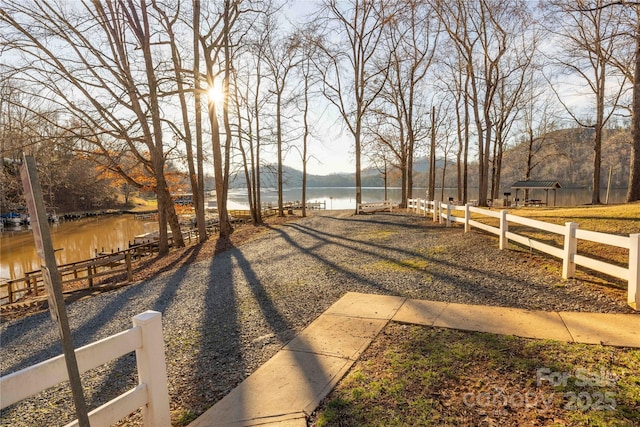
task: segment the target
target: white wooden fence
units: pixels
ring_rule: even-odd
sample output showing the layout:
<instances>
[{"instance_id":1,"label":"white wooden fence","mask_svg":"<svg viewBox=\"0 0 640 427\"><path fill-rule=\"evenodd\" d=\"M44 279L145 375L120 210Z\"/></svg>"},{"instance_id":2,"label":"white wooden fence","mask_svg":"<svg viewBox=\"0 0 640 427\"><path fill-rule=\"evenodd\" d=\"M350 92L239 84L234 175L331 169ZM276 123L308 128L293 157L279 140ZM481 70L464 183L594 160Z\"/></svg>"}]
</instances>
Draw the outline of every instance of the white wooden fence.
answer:
<instances>
[{"instance_id":1,"label":"white wooden fence","mask_svg":"<svg viewBox=\"0 0 640 427\"><path fill-rule=\"evenodd\" d=\"M101 365L135 350L139 382L138 386L93 410L89 414L89 423L95 427L112 425L142 407L143 422L145 426L162 427L170 425L169 401L161 319L161 313L153 311L147 311L133 317L133 328L127 330L75 350L79 369L81 373ZM32 366L0 378L1 409L69 379L63 354ZM77 420L65 427L78 426Z\"/></svg>"},{"instance_id":2,"label":"white wooden fence","mask_svg":"<svg viewBox=\"0 0 640 427\"><path fill-rule=\"evenodd\" d=\"M367 213L372 213L386 211L392 212L393 208L393 202L384 200L386 201L376 202L361 203L357 204L356 209L356 214Z\"/></svg>"},{"instance_id":3,"label":"white wooden fence","mask_svg":"<svg viewBox=\"0 0 640 427\"><path fill-rule=\"evenodd\" d=\"M462 206L420 199L409 199L407 209L425 216L432 216L433 220L450 226L452 222L464 223L465 233L475 227L499 236L499 249L506 249L509 240L562 259L563 263L562 277L566 279L574 277L577 265L627 281L628 285L627 303L636 310L640 310L640 234L630 234L629 237L579 229L577 223L568 222L563 226L509 214L507 210L494 211L473 206L469 204ZM628 267L623 267L591 258L577 253L578 239L627 249L629 253ZM564 236L563 248L550 245L509 231L509 222ZM471 219L471 212L486 216L499 219L499 228ZM452 211L464 211L464 216L453 216Z\"/></svg>"}]
</instances>

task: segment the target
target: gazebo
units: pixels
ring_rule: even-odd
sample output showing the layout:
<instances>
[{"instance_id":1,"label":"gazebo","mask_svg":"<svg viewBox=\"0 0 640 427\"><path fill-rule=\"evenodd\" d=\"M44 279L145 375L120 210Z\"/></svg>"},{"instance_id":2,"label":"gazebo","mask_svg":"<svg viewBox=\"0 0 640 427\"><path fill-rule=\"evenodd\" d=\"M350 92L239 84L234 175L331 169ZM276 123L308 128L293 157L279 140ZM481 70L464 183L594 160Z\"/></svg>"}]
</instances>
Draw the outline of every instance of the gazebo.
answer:
<instances>
[{"instance_id":1,"label":"gazebo","mask_svg":"<svg viewBox=\"0 0 640 427\"><path fill-rule=\"evenodd\" d=\"M562 187L558 181L548 180L541 181L527 180L526 180L516 182L510 187L515 190L515 204L518 205L518 190L527 190L540 189L545 190L546 196L544 204L540 199L525 199L523 205L535 205L539 206L543 204L548 206L549 200L548 201L549 189L553 190L553 207L556 203L556 190Z\"/></svg>"}]
</instances>

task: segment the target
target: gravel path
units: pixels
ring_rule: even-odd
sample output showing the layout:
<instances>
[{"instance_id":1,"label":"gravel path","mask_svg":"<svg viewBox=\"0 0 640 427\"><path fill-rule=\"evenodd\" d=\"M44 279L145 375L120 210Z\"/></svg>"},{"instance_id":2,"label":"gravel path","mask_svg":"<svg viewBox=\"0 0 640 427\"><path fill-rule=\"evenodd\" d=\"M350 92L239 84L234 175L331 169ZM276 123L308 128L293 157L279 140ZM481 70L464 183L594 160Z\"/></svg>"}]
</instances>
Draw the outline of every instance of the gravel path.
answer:
<instances>
[{"instance_id":1,"label":"gravel path","mask_svg":"<svg viewBox=\"0 0 640 427\"><path fill-rule=\"evenodd\" d=\"M348 291L393 295L432 300L550 310L630 313L623 291L600 288L579 280L562 281L555 268L544 269L561 263L521 250L499 251L495 238L476 232L465 234L460 227L448 229L417 216L401 214L382 214L355 216L345 212L314 212L313 216L279 226L247 243L218 255L211 261L196 262L141 283L73 303L68 308L75 346L79 347L129 328L134 315L150 309L162 312L172 414L175 425L199 415L221 398L278 351L283 345ZM0 365L2 376L62 353L56 329L47 312L0 325ZM62 384L1 412L1 424L14 426L63 425L75 418L68 385ZM131 354L81 376L88 405L94 408L135 385L135 356ZM139 413L124 421L121 425L139 425Z\"/></svg>"}]
</instances>

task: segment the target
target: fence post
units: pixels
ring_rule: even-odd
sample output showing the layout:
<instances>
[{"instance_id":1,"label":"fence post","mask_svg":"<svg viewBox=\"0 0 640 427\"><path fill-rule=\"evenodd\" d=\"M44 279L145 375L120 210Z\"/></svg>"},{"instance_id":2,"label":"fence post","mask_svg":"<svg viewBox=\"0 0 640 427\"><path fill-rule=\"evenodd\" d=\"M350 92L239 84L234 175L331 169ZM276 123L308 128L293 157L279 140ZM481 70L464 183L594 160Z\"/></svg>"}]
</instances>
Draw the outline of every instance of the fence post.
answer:
<instances>
[{"instance_id":1,"label":"fence post","mask_svg":"<svg viewBox=\"0 0 640 427\"><path fill-rule=\"evenodd\" d=\"M38 282L37 277L33 277L32 279L33 283L34 295L37 296L38 294Z\"/></svg>"},{"instance_id":2,"label":"fence post","mask_svg":"<svg viewBox=\"0 0 640 427\"><path fill-rule=\"evenodd\" d=\"M161 313L149 310L133 317L133 325L142 327L142 347L136 349L136 356L139 384L146 384L148 399L147 405L142 410L144 426L171 426L164 345L162 330Z\"/></svg>"},{"instance_id":3,"label":"fence post","mask_svg":"<svg viewBox=\"0 0 640 427\"><path fill-rule=\"evenodd\" d=\"M90 288L93 287L94 283L93 280L92 267L90 264L87 269L88 285ZM77 269L74 268L74 272L76 273L77 276ZM95 272L95 268L94 266L94 270Z\"/></svg>"},{"instance_id":4,"label":"fence post","mask_svg":"<svg viewBox=\"0 0 640 427\"><path fill-rule=\"evenodd\" d=\"M30 290L31 286L31 278L29 274L25 274L25 290L28 291Z\"/></svg>"},{"instance_id":5,"label":"fence post","mask_svg":"<svg viewBox=\"0 0 640 427\"><path fill-rule=\"evenodd\" d=\"M436 222L438 219L438 201L434 200L433 203L433 222Z\"/></svg>"},{"instance_id":6,"label":"fence post","mask_svg":"<svg viewBox=\"0 0 640 427\"><path fill-rule=\"evenodd\" d=\"M576 267L574 260L574 256L577 252L577 244L576 231L578 227L578 223L568 222L565 225L564 247L563 256L563 270L562 275L563 279L574 278Z\"/></svg>"},{"instance_id":7,"label":"fence post","mask_svg":"<svg viewBox=\"0 0 640 427\"><path fill-rule=\"evenodd\" d=\"M130 252L126 252L125 256L125 260L127 271L127 282L131 282L133 280L132 271L132 265L131 254Z\"/></svg>"},{"instance_id":8,"label":"fence post","mask_svg":"<svg viewBox=\"0 0 640 427\"><path fill-rule=\"evenodd\" d=\"M500 250L507 249L508 245L508 240L506 234L508 231L507 210L500 210L500 227L499 248Z\"/></svg>"},{"instance_id":9,"label":"fence post","mask_svg":"<svg viewBox=\"0 0 640 427\"><path fill-rule=\"evenodd\" d=\"M467 203L465 205L465 222L464 229L465 233L470 231L471 229L470 222L470 205L471 204Z\"/></svg>"},{"instance_id":10,"label":"fence post","mask_svg":"<svg viewBox=\"0 0 640 427\"><path fill-rule=\"evenodd\" d=\"M628 304L636 310L640 310L640 234L630 234L629 263L628 297Z\"/></svg>"},{"instance_id":11,"label":"fence post","mask_svg":"<svg viewBox=\"0 0 640 427\"><path fill-rule=\"evenodd\" d=\"M446 207L446 226L447 228L451 227L451 216L450 218L451 212L451 208L450 204L447 204Z\"/></svg>"}]
</instances>

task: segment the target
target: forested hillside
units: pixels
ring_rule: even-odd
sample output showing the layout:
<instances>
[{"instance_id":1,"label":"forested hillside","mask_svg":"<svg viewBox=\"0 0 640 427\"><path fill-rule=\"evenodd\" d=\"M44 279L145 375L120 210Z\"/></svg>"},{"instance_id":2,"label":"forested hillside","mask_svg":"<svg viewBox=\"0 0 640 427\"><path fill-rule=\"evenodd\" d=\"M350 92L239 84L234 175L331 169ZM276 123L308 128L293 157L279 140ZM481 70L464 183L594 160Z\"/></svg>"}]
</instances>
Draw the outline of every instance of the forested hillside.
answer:
<instances>
[{"instance_id":1,"label":"forested hillside","mask_svg":"<svg viewBox=\"0 0 640 427\"><path fill-rule=\"evenodd\" d=\"M531 179L556 179L565 187L588 187L592 186L594 152L593 147L594 130L590 128L556 130L539 139L540 149L533 159L533 163L538 165L532 170ZM617 130L609 130L603 143L602 152L602 174L601 187L606 186L610 167L612 167L612 177L611 186L617 188L626 188L629 176L630 138L629 132ZM523 179L526 166L527 144L520 144L508 150L504 155L503 184L509 185L514 181Z\"/></svg>"},{"instance_id":2,"label":"forested hillside","mask_svg":"<svg viewBox=\"0 0 640 427\"><path fill-rule=\"evenodd\" d=\"M531 180L558 180L563 187L590 187L592 183L593 169L593 144L594 130L589 128L575 128L554 131L538 139L534 147ZM627 131L609 130L602 151L602 178L601 187L607 186L610 165L612 168L612 188L626 188L629 174L630 136ZM506 150L504 155L501 187L506 188L516 181L524 179L525 175L528 146L523 142ZM332 174L327 176L309 175L306 182L309 187L350 187L355 185L354 174ZM414 186L425 187L428 181L428 158L418 158L415 163L415 170L423 171L414 174ZM370 168L363 171L362 179L364 187L380 187L384 185L382 172ZM300 187L302 183L302 173L296 169L284 167L285 187ZM448 159L446 167L445 187L455 187L457 182L455 159ZM263 187L276 187L276 175L265 168L263 172L262 183ZM388 171L388 186L400 187L400 172L391 167ZM477 163L473 162L469 167L469 187L477 186ZM437 187L441 185L444 162L441 157L437 163ZM246 185L239 174L232 181L232 187L242 187Z\"/></svg>"}]
</instances>

